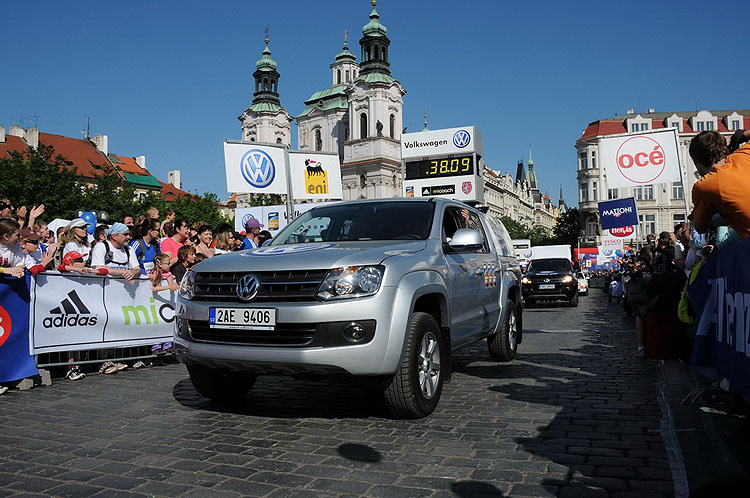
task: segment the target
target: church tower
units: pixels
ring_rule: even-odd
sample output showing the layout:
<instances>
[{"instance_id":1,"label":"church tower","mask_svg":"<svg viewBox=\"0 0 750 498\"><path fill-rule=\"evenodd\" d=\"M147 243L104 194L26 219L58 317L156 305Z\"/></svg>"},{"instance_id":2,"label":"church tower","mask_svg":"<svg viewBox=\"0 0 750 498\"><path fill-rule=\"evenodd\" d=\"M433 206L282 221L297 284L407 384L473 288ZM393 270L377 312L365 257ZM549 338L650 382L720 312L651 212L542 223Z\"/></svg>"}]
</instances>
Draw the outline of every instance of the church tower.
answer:
<instances>
[{"instance_id":1,"label":"church tower","mask_svg":"<svg viewBox=\"0 0 750 498\"><path fill-rule=\"evenodd\" d=\"M238 118L242 124L242 140L263 143L276 143L291 146L291 123L293 119L281 105L278 90L278 82L280 75L277 71L277 63L270 57L271 53L269 49L268 28L266 28L265 48L261 59L256 62L256 70L253 74L255 82L255 88L251 105Z\"/></svg>"},{"instance_id":2,"label":"church tower","mask_svg":"<svg viewBox=\"0 0 750 498\"><path fill-rule=\"evenodd\" d=\"M401 197L400 143L402 127L403 96L406 92L402 85L391 76L388 54L390 42L386 27L380 23L375 0L373 0L370 21L362 28L363 35L360 40L361 58L358 75L345 91L348 98L348 119L349 127L348 138L344 143L344 160L342 166L342 179L345 199Z\"/></svg>"},{"instance_id":3,"label":"church tower","mask_svg":"<svg viewBox=\"0 0 750 498\"><path fill-rule=\"evenodd\" d=\"M528 177L529 187L532 189L538 189L538 185L536 176L534 168L534 163L532 157L532 152L531 145L529 145L529 150L528 173Z\"/></svg>"}]
</instances>

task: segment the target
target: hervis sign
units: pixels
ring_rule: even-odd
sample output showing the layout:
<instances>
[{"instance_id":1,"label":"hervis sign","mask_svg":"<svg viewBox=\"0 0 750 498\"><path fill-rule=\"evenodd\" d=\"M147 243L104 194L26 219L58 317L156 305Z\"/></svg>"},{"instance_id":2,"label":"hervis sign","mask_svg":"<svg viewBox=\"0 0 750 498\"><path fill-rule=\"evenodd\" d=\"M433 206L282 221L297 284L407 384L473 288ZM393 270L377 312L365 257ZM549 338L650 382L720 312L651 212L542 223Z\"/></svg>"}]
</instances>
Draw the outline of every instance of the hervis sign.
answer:
<instances>
[{"instance_id":1,"label":"hervis sign","mask_svg":"<svg viewBox=\"0 0 750 498\"><path fill-rule=\"evenodd\" d=\"M677 142L677 134L674 128L640 134L624 135L600 139L599 147L600 161L604 168L609 188L615 188L681 181L681 172Z\"/></svg>"}]
</instances>

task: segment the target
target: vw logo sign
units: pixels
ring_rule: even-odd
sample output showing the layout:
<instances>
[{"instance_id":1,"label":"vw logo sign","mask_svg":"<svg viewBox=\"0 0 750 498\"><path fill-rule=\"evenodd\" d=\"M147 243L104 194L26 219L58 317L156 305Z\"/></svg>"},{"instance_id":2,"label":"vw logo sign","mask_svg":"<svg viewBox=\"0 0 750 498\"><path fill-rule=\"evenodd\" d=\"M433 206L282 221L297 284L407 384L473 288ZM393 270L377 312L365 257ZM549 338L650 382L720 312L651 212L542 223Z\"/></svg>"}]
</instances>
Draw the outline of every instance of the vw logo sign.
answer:
<instances>
[{"instance_id":1,"label":"vw logo sign","mask_svg":"<svg viewBox=\"0 0 750 498\"><path fill-rule=\"evenodd\" d=\"M456 132L453 136L453 143L456 147L460 148L464 148L469 145L470 141L471 141L471 137L468 131L462 129Z\"/></svg>"},{"instance_id":2,"label":"vw logo sign","mask_svg":"<svg viewBox=\"0 0 750 498\"><path fill-rule=\"evenodd\" d=\"M273 161L267 153L259 149L251 149L244 154L240 162L240 170L245 180L252 186L256 188L264 188L269 186L273 181L275 177L275 166Z\"/></svg>"},{"instance_id":3,"label":"vw logo sign","mask_svg":"<svg viewBox=\"0 0 750 498\"><path fill-rule=\"evenodd\" d=\"M238 298L243 301L250 301L257 295L260 285L259 279L255 275L249 274L242 277L238 282L236 286L236 293Z\"/></svg>"},{"instance_id":4,"label":"vw logo sign","mask_svg":"<svg viewBox=\"0 0 750 498\"><path fill-rule=\"evenodd\" d=\"M251 219L255 219L255 218L252 214L248 213L244 215L241 222L241 226L244 227L245 227L246 223Z\"/></svg>"}]
</instances>

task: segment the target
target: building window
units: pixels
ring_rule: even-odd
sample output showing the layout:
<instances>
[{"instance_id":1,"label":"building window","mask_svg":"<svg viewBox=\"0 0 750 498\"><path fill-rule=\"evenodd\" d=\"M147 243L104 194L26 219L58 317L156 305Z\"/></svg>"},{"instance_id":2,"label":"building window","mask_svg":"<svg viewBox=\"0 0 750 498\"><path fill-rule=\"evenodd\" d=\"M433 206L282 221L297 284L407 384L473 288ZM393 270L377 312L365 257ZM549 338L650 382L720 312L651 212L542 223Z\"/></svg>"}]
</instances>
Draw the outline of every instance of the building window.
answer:
<instances>
[{"instance_id":1,"label":"building window","mask_svg":"<svg viewBox=\"0 0 750 498\"><path fill-rule=\"evenodd\" d=\"M316 129L315 132L315 151L321 151L322 149L322 140L321 133L320 129Z\"/></svg>"},{"instance_id":2,"label":"building window","mask_svg":"<svg viewBox=\"0 0 750 498\"><path fill-rule=\"evenodd\" d=\"M336 74L337 84L340 84L341 82L341 71L340 69L336 71Z\"/></svg>"},{"instance_id":3,"label":"building window","mask_svg":"<svg viewBox=\"0 0 750 498\"><path fill-rule=\"evenodd\" d=\"M609 188L608 191L608 200L618 199L618 189L616 188Z\"/></svg>"},{"instance_id":4,"label":"building window","mask_svg":"<svg viewBox=\"0 0 750 498\"><path fill-rule=\"evenodd\" d=\"M390 138L395 138L395 117L392 113L390 116Z\"/></svg>"},{"instance_id":5,"label":"building window","mask_svg":"<svg viewBox=\"0 0 750 498\"><path fill-rule=\"evenodd\" d=\"M633 197L637 200L643 200L643 186L633 187Z\"/></svg>"},{"instance_id":6,"label":"building window","mask_svg":"<svg viewBox=\"0 0 750 498\"><path fill-rule=\"evenodd\" d=\"M705 131L705 122L698 122L697 125L697 131L701 132L704 131Z\"/></svg>"},{"instance_id":7,"label":"building window","mask_svg":"<svg viewBox=\"0 0 750 498\"><path fill-rule=\"evenodd\" d=\"M594 181L593 183L592 181L592 199L593 201L597 201L598 199L598 194L597 196L598 190L598 182Z\"/></svg>"},{"instance_id":8,"label":"building window","mask_svg":"<svg viewBox=\"0 0 750 498\"><path fill-rule=\"evenodd\" d=\"M595 169L597 167L596 162L596 151L592 151L591 154L591 165L592 169Z\"/></svg>"},{"instance_id":9,"label":"building window","mask_svg":"<svg viewBox=\"0 0 750 498\"><path fill-rule=\"evenodd\" d=\"M673 214L673 227L679 225L677 224L682 224L686 222L686 217L684 213L679 213L681 214Z\"/></svg>"},{"instance_id":10,"label":"building window","mask_svg":"<svg viewBox=\"0 0 750 498\"><path fill-rule=\"evenodd\" d=\"M584 152L582 154L581 152L579 156L580 160L580 165L579 169L584 170L588 168L587 163L587 154L588 153Z\"/></svg>"},{"instance_id":11,"label":"building window","mask_svg":"<svg viewBox=\"0 0 750 498\"><path fill-rule=\"evenodd\" d=\"M646 200L653 200L654 191L652 183L648 185L644 185L643 188L643 199Z\"/></svg>"},{"instance_id":12,"label":"building window","mask_svg":"<svg viewBox=\"0 0 750 498\"><path fill-rule=\"evenodd\" d=\"M580 184L580 193L581 197L580 202L588 202L589 198L588 182L587 184L586 182Z\"/></svg>"},{"instance_id":13,"label":"building window","mask_svg":"<svg viewBox=\"0 0 750 498\"><path fill-rule=\"evenodd\" d=\"M635 132L639 131L639 125L636 123L632 124L631 125L631 132Z\"/></svg>"},{"instance_id":14,"label":"building window","mask_svg":"<svg viewBox=\"0 0 750 498\"><path fill-rule=\"evenodd\" d=\"M639 215L639 227L641 230L642 236L645 240L645 236L651 234L655 234L656 230L655 225L655 215Z\"/></svg>"},{"instance_id":15,"label":"building window","mask_svg":"<svg viewBox=\"0 0 750 498\"><path fill-rule=\"evenodd\" d=\"M594 237L597 235L597 231L599 224L598 220L594 217L589 217L587 220L585 230L587 237Z\"/></svg>"},{"instance_id":16,"label":"building window","mask_svg":"<svg viewBox=\"0 0 750 498\"><path fill-rule=\"evenodd\" d=\"M674 121L674 122L671 123L671 127L674 128L680 129L679 128L679 122Z\"/></svg>"},{"instance_id":17,"label":"building window","mask_svg":"<svg viewBox=\"0 0 750 498\"><path fill-rule=\"evenodd\" d=\"M684 199L684 191L683 186L681 181L677 182L673 182L672 185L672 199Z\"/></svg>"},{"instance_id":18,"label":"building window","mask_svg":"<svg viewBox=\"0 0 750 498\"><path fill-rule=\"evenodd\" d=\"M712 121L710 121L706 123L706 129L709 130L709 131L714 129L714 126Z\"/></svg>"},{"instance_id":19,"label":"building window","mask_svg":"<svg viewBox=\"0 0 750 498\"><path fill-rule=\"evenodd\" d=\"M366 187L366 174L363 173L360 177L360 189L364 190Z\"/></svg>"},{"instance_id":20,"label":"building window","mask_svg":"<svg viewBox=\"0 0 750 498\"><path fill-rule=\"evenodd\" d=\"M645 131L648 130L648 124L646 123L641 123L640 129L641 131Z\"/></svg>"},{"instance_id":21,"label":"building window","mask_svg":"<svg viewBox=\"0 0 750 498\"><path fill-rule=\"evenodd\" d=\"M731 129L736 131L740 129L740 121L738 120L733 120L731 123Z\"/></svg>"},{"instance_id":22,"label":"building window","mask_svg":"<svg viewBox=\"0 0 750 498\"><path fill-rule=\"evenodd\" d=\"M368 134L367 117L365 113L360 114L360 138L367 138Z\"/></svg>"}]
</instances>

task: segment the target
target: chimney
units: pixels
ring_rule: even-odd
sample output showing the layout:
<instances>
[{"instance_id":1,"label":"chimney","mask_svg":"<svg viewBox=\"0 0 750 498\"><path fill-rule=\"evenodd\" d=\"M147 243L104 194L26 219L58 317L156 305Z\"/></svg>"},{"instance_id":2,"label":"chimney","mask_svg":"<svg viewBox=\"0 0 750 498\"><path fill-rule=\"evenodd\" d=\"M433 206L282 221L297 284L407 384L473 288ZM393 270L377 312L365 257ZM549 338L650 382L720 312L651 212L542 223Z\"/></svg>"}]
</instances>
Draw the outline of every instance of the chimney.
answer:
<instances>
[{"instance_id":1,"label":"chimney","mask_svg":"<svg viewBox=\"0 0 750 498\"><path fill-rule=\"evenodd\" d=\"M4 127L0 126L0 143L5 143L6 141L6 132Z\"/></svg>"},{"instance_id":2,"label":"chimney","mask_svg":"<svg viewBox=\"0 0 750 498\"><path fill-rule=\"evenodd\" d=\"M180 174L180 170L172 170L168 172L168 183L172 184L174 187L180 189L181 187Z\"/></svg>"},{"instance_id":3,"label":"chimney","mask_svg":"<svg viewBox=\"0 0 750 498\"><path fill-rule=\"evenodd\" d=\"M648 113L652 114L655 113L655 109L653 108L649 108L648 111Z\"/></svg>"},{"instance_id":4,"label":"chimney","mask_svg":"<svg viewBox=\"0 0 750 498\"><path fill-rule=\"evenodd\" d=\"M25 131L21 126L17 125L11 125L11 126L9 130L8 135L20 137L20 138L25 139Z\"/></svg>"},{"instance_id":5,"label":"chimney","mask_svg":"<svg viewBox=\"0 0 750 498\"><path fill-rule=\"evenodd\" d=\"M93 142L97 149L101 152L106 155L108 154L108 136L100 134L93 137Z\"/></svg>"},{"instance_id":6,"label":"chimney","mask_svg":"<svg viewBox=\"0 0 750 498\"><path fill-rule=\"evenodd\" d=\"M28 146L31 147L38 148L39 144L39 129L36 127L32 127L27 130L26 135L26 141Z\"/></svg>"},{"instance_id":7,"label":"chimney","mask_svg":"<svg viewBox=\"0 0 750 498\"><path fill-rule=\"evenodd\" d=\"M140 155L142 156L137 156L135 159L136 162L141 168L146 169L146 159L144 155Z\"/></svg>"},{"instance_id":8,"label":"chimney","mask_svg":"<svg viewBox=\"0 0 750 498\"><path fill-rule=\"evenodd\" d=\"M626 114L634 114L634 110L633 108L629 108L626 112Z\"/></svg>"}]
</instances>

